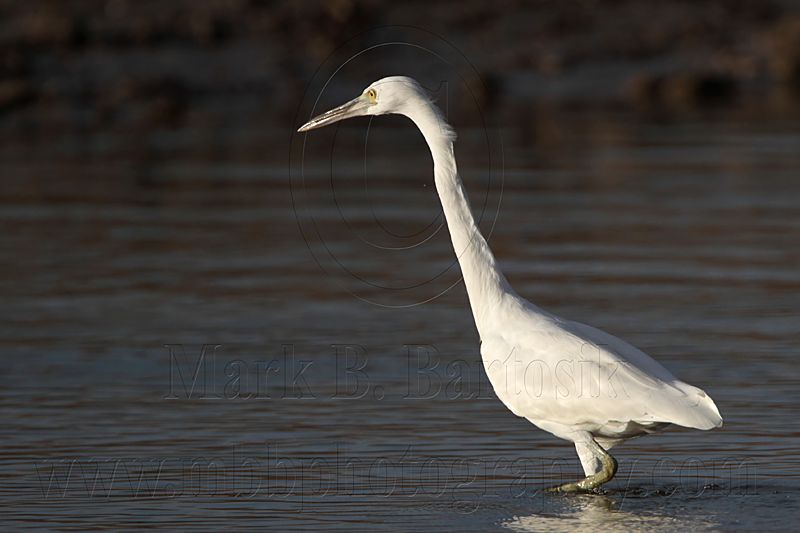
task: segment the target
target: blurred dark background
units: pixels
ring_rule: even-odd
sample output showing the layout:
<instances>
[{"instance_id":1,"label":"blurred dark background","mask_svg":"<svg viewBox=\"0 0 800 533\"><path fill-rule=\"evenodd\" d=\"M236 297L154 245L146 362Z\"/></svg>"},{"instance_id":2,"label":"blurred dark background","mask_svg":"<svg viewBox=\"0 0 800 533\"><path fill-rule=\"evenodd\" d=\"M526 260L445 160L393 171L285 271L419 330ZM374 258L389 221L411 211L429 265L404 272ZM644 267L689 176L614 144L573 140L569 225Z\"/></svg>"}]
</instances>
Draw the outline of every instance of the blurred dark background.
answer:
<instances>
[{"instance_id":1,"label":"blurred dark background","mask_svg":"<svg viewBox=\"0 0 800 533\"><path fill-rule=\"evenodd\" d=\"M186 127L217 128L245 121L265 127L285 127L288 135L301 95L318 66L341 46L380 26L406 26L410 37L415 26L441 36L463 52L486 81L485 107L492 113L502 113L520 106L620 106L664 115L723 107L755 106L760 114L796 111L800 89L800 5L791 1L628 2L624 1L447 3L334 0L324 2L208 1L3 1L0 5L0 106L3 135L49 136L102 131L126 132L140 139L142 132Z\"/></svg>"},{"instance_id":2,"label":"blurred dark background","mask_svg":"<svg viewBox=\"0 0 800 533\"><path fill-rule=\"evenodd\" d=\"M316 69L345 42L358 43L359 37L377 26L405 26L410 39L416 27L443 37L466 56L483 79L482 107L505 127L530 136L521 140L530 144L538 127L539 137L554 141L545 119L534 114L536 109L569 107L624 108L671 118L693 112L748 112L759 116L796 114L800 97L800 4L790 1L669 1L645 4L631 1L449 3L334 0L324 2L208 1L4 1L0 3L0 130L3 161L37 158L79 142L82 156L103 159L122 144L136 161L126 180L148 185L154 180L148 163L164 155L147 141L158 133L190 130L198 134L180 147L215 159L243 151L272 158L285 154L301 98ZM29 183L10 188L6 182L2 198L6 202L68 194ZM275 132L268 142L236 143L226 132L255 127ZM359 88L372 81L366 74L355 82ZM101 134L114 136L101 142Z\"/></svg>"},{"instance_id":3,"label":"blurred dark background","mask_svg":"<svg viewBox=\"0 0 800 533\"><path fill-rule=\"evenodd\" d=\"M668 1L644 4L636 1L470 2L449 3L334 0L322 2L272 2L252 0L189 1L16 1L0 1L0 159L3 165L2 203L86 200L96 187L146 199L141 187L165 186L161 163L168 159L189 156L205 160L285 161L300 106L314 73L346 43L356 48L375 27L394 26L394 33L417 41L420 28L447 41L470 62L481 79L477 103L494 124L509 130L512 141L550 158L559 152L559 117L550 113L558 109L631 110L633 118L673 120L694 113L785 119L797 116L800 99L800 4L792 1ZM358 72L344 91L340 76L336 85L344 98L374 79L370 72ZM23 179L8 179L17 164L35 162L42 167ZM103 165L103 176L84 168L77 175L74 166L78 160ZM401 59L389 73L404 74L414 70ZM600 113L591 123L616 122ZM596 135L587 131L586 143Z\"/></svg>"}]
</instances>

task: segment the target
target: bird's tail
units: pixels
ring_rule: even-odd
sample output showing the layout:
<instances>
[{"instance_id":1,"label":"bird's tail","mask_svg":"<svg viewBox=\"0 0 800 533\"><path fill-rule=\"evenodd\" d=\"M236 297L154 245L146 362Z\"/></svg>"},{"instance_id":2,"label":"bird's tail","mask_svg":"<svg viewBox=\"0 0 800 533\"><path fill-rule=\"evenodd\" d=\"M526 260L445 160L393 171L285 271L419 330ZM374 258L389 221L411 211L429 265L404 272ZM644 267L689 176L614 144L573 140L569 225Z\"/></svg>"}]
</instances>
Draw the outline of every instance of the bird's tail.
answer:
<instances>
[{"instance_id":1,"label":"bird's tail","mask_svg":"<svg viewBox=\"0 0 800 533\"><path fill-rule=\"evenodd\" d=\"M682 382L676 382L672 384L682 392L685 396L679 400L683 408L679 410L679 414L673 418L672 423L686 427L704 430L722 427L723 423L722 417L714 401L702 390L698 388Z\"/></svg>"}]
</instances>

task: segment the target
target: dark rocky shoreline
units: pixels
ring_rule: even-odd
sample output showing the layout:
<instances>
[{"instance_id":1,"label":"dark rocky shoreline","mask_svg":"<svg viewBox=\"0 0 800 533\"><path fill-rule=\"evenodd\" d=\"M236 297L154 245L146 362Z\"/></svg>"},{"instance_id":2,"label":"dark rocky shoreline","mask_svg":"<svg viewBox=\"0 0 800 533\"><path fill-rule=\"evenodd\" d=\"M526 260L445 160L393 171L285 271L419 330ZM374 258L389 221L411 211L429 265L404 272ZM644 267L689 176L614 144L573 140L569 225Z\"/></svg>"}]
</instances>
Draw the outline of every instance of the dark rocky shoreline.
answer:
<instances>
[{"instance_id":1,"label":"dark rocky shoreline","mask_svg":"<svg viewBox=\"0 0 800 533\"><path fill-rule=\"evenodd\" d=\"M182 122L190 112L238 101L262 121L278 124L291 120L304 87L318 65L344 41L375 27L401 24L443 35L466 55L486 83L485 103L499 111L519 105L609 107L676 112L722 106L748 105L767 106L779 113L797 109L800 98L800 6L795 2L717 1L699 3L672 1L649 4L627 1L561 2L526 3L518 2L442 4L336 0L321 3L241 1L168 2L112 0L105 2L72 0L32 2L13 0L0 3L0 123L13 128L44 122L71 128L171 126Z\"/></svg>"}]
</instances>

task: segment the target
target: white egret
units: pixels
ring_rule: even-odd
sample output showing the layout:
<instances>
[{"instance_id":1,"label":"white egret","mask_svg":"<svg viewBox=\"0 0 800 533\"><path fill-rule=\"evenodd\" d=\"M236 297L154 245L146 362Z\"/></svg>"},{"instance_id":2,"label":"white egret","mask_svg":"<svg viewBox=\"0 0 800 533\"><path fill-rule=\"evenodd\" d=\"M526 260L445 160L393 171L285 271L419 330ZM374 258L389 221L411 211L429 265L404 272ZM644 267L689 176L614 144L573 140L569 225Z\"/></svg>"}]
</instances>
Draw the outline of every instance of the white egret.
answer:
<instances>
[{"instance_id":1,"label":"white egret","mask_svg":"<svg viewBox=\"0 0 800 533\"><path fill-rule=\"evenodd\" d=\"M700 389L680 381L660 364L638 349L624 341L590 326L560 318L530 303L513 290L502 273L472 214L464 187L458 174L454 154L455 133L424 89L412 78L396 76L377 80L354 99L312 119L297 130L303 132L356 116L398 114L408 117L420 130L430 149L434 166L434 181L443 209L454 249L457 255L481 343L480 349L485 370L498 397L512 412L557 437L573 442L586 476L583 480L550 489L567 492L590 491L613 478L618 465L607 450L627 439L659 431L672 424L704 430L722 426L722 419L713 400Z\"/></svg>"}]
</instances>

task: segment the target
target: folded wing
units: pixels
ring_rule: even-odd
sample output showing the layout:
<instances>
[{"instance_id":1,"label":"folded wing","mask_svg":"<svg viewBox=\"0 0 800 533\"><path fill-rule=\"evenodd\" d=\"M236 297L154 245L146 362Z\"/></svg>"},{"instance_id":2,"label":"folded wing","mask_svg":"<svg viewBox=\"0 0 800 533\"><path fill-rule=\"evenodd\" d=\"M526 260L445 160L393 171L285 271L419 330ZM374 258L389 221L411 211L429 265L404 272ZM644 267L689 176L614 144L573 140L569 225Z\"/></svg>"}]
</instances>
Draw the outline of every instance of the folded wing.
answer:
<instances>
[{"instance_id":1,"label":"folded wing","mask_svg":"<svg viewBox=\"0 0 800 533\"><path fill-rule=\"evenodd\" d=\"M497 395L511 411L538 424L558 424L588 431L597 435L624 438L644 433L649 429L671 424L700 429L709 429L721 426L722 419L713 401L704 391L679 380L661 365L640 350L620 339L590 326L560 319L538 317L524 327L504 328L504 335L490 335L482 341L481 353L486 371Z\"/></svg>"}]
</instances>

